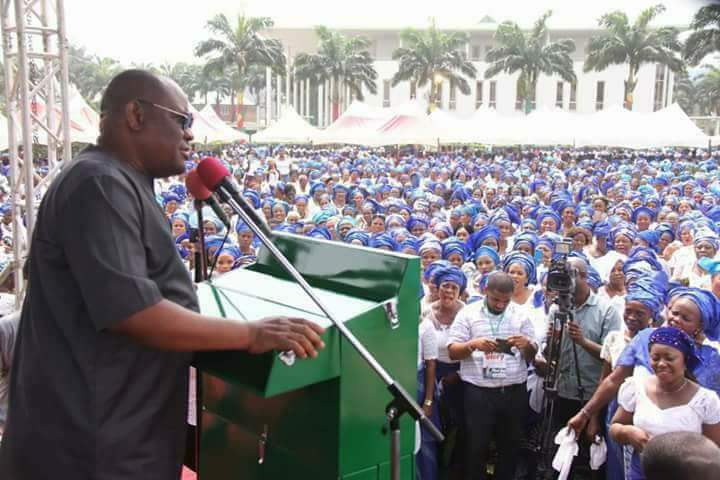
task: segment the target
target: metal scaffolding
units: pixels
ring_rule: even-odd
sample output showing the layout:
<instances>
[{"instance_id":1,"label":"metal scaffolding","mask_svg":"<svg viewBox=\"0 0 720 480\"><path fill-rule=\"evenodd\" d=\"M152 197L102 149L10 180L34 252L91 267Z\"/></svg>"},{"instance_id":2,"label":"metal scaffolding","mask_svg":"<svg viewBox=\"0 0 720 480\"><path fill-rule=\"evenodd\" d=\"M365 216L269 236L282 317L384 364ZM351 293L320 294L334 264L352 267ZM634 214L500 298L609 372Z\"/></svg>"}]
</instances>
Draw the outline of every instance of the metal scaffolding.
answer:
<instances>
[{"instance_id":1,"label":"metal scaffolding","mask_svg":"<svg viewBox=\"0 0 720 480\"><path fill-rule=\"evenodd\" d=\"M13 243L14 254L13 260L0 275L0 279L6 278L10 269L14 270L16 305L21 305L25 287L21 266L28 255L37 207L46 188L60 170L64 162L71 159L69 100L68 48L63 0L0 0L6 107L8 126ZM47 174L41 178L35 173L39 160L35 154L41 138L43 145L47 145Z\"/></svg>"}]
</instances>

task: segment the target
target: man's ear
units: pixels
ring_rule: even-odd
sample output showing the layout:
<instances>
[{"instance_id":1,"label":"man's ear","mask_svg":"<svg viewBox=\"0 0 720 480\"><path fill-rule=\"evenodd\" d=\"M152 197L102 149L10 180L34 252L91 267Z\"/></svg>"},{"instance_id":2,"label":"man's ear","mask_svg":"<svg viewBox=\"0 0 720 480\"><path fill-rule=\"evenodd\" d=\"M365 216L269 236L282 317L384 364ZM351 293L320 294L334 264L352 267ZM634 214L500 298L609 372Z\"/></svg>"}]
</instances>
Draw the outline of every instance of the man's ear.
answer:
<instances>
[{"instance_id":1,"label":"man's ear","mask_svg":"<svg viewBox=\"0 0 720 480\"><path fill-rule=\"evenodd\" d=\"M140 131L143 127L144 123L144 110L137 101L131 101L125 105L125 118L129 129L134 132Z\"/></svg>"}]
</instances>

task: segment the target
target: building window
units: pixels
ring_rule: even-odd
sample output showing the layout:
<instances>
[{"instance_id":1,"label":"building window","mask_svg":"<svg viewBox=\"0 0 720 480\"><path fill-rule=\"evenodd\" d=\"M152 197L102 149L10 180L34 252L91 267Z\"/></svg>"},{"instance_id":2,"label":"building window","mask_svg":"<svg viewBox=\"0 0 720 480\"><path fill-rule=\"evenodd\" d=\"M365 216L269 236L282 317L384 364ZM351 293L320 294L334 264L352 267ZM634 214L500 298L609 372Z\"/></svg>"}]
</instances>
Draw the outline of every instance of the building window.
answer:
<instances>
[{"instance_id":1,"label":"building window","mask_svg":"<svg viewBox=\"0 0 720 480\"><path fill-rule=\"evenodd\" d=\"M410 84L410 98L411 100L416 99L417 95L417 85L415 81L411 81Z\"/></svg>"},{"instance_id":2,"label":"building window","mask_svg":"<svg viewBox=\"0 0 720 480\"><path fill-rule=\"evenodd\" d=\"M442 108L442 104L443 100L442 96L443 94L443 84L444 83L440 82L436 85L436 98L435 103L436 107L441 108Z\"/></svg>"},{"instance_id":3,"label":"building window","mask_svg":"<svg viewBox=\"0 0 720 480\"><path fill-rule=\"evenodd\" d=\"M490 84L489 89L490 87L489 96L489 107L492 108L496 108L496 93L497 95L496 81L491 81Z\"/></svg>"},{"instance_id":4,"label":"building window","mask_svg":"<svg viewBox=\"0 0 720 480\"><path fill-rule=\"evenodd\" d=\"M475 104L476 109L482 106L483 102L483 82L481 81L476 81L476 106Z\"/></svg>"},{"instance_id":5,"label":"building window","mask_svg":"<svg viewBox=\"0 0 720 480\"><path fill-rule=\"evenodd\" d=\"M664 102L663 100L665 89L666 66L657 63L656 68L655 83L654 100L653 107L654 111L661 110L664 106Z\"/></svg>"},{"instance_id":6,"label":"building window","mask_svg":"<svg viewBox=\"0 0 720 480\"><path fill-rule=\"evenodd\" d=\"M598 81L596 87L596 110L598 111L604 109L605 85L605 81Z\"/></svg>"},{"instance_id":7,"label":"building window","mask_svg":"<svg viewBox=\"0 0 720 480\"><path fill-rule=\"evenodd\" d=\"M481 57L482 51L481 45L472 45L471 48L471 60L474 61L482 61Z\"/></svg>"},{"instance_id":8,"label":"building window","mask_svg":"<svg viewBox=\"0 0 720 480\"><path fill-rule=\"evenodd\" d=\"M391 80L384 80L383 83L383 107L390 107L390 100L391 84Z\"/></svg>"},{"instance_id":9,"label":"building window","mask_svg":"<svg viewBox=\"0 0 720 480\"><path fill-rule=\"evenodd\" d=\"M573 82L570 85L569 111L576 111L577 109L577 82Z\"/></svg>"},{"instance_id":10,"label":"building window","mask_svg":"<svg viewBox=\"0 0 720 480\"><path fill-rule=\"evenodd\" d=\"M450 82L449 103L449 107L448 105L449 110L455 110L456 108L457 90L457 86L454 81L451 80Z\"/></svg>"},{"instance_id":11,"label":"building window","mask_svg":"<svg viewBox=\"0 0 720 480\"><path fill-rule=\"evenodd\" d=\"M564 105L564 82L557 82L556 93L556 101L555 106L560 109L563 109Z\"/></svg>"}]
</instances>

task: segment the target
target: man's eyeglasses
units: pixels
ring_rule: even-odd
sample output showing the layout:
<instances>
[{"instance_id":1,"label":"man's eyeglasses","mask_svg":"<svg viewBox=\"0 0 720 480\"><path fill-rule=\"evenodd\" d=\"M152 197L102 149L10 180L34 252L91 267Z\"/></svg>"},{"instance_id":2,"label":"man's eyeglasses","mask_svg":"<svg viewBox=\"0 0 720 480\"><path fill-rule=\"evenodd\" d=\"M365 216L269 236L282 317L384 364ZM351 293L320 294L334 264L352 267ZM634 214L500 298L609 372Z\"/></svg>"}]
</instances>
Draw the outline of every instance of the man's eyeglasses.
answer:
<instances>
[{"instance_id":1,"label":"man's eyeglasses","mask_svg":"<svg viewBox=\"0 0 720 480\"><path fill-rule=\"evenodd\" d=\"M152 106L156 108L167 112L173 115L177 118L179 124L183 130L190 130L194 122L193 114L189 112L185 113L179 112L175 110L169 108L143 99L137 99L138 102Z\"/></svg>"}]
</instances>

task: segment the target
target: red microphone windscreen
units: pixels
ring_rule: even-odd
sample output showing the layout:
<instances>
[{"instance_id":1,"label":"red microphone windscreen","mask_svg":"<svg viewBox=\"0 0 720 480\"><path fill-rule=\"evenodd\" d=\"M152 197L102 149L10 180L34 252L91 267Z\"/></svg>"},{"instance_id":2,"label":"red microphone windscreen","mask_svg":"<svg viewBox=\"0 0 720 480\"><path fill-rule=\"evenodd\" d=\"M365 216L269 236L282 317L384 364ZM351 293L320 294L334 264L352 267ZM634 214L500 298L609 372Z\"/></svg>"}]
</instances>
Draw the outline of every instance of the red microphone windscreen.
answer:
<instances>
[{"instance_id":1,"label":"red microphone windscreen","mask_svg":"<svg viewBox=\"0 0 720 480\"><path fill-rule=\"evenodd\" d=\"M185 181L186 187L189 192L195 199L203 201L207 200L211 196L212 192L206 187L198 174L197 170L193 169L187 173Z\"/></svg>"},{"instance_id":2,"label":"red microphone windscreen","mask_svg":"<svg viewBox=\"0 0 720 480\"><path fill-rule=\"evenodd\" d=\"M204 157L199 163L197 169L198 175L205 187L211 190L215 190L225 177L230 176L230 172L221 162L221 161L214 157Z\"/></svg>"}]
</instances>

